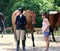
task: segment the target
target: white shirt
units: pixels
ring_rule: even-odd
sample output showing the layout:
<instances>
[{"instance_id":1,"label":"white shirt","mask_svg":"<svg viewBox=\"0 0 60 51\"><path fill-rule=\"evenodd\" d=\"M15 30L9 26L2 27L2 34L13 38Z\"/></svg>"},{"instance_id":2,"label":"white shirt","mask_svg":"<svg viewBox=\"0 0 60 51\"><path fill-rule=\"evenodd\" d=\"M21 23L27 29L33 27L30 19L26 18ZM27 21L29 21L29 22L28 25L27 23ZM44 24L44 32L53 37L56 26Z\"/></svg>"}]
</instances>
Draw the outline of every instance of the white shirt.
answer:
<instances>
[{"instance_id":1,"label":"white shirt","mask_svg":"<svg viewBox=\"0 0 60 51\"><path fill-rule=\"evenodd\" d=\"M44 20L47 20L48 21L47 17L46 19L45 17L43 21L42 24L42 31L43 33L44 31L48 25L45 21L44 23ZM49 26L46 31L44 32L47 32L49 31Z\"/></svg>"},{"instance_id":2,"label":"white shirt","mask_svg":"<svg viewBox=\"0 0 60 51\"><path fill-rule=\"evenodd\" d=\"M21 19L22 15L22 13L20 16Z\"/></svg>"}]
</instances>

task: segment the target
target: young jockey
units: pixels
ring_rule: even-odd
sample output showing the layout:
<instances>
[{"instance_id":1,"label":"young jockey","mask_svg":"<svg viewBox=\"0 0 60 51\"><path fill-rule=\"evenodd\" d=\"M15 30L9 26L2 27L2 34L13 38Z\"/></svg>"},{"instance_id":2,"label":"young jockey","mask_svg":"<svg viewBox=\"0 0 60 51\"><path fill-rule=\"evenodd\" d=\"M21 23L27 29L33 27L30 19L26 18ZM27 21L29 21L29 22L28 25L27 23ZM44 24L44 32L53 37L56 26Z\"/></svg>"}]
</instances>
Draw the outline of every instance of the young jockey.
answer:
<instances>
[{"instance_id":1,"label":"young jockey","mask_svg":"<svg viewBox=\"0 0 60 51\"><path fill-rule=\"evenodd\" d=\"M23 9L22 8L18 8L20 15L19 14L16 18L16 30L17 42L17 47L16 51L19 51L20 40L20 36L22 41L22 47L24 51L25 49L25 38L26 40L25 31L26 30L25 26L27 23L26 17L23 15Z\"/></svg>"}]
</instances>

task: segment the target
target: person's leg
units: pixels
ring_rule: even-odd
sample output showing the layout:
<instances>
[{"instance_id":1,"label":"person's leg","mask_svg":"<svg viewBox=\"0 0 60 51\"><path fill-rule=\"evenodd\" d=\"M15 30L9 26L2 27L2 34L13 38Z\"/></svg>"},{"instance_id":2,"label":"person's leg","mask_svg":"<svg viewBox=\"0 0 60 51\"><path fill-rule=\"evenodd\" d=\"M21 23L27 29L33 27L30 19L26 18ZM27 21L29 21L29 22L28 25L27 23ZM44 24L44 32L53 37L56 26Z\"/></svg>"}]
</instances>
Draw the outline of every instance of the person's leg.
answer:
<instances>
[{"instance_id":1,"label":"person's leg","mask_svg":"<svg viewBox=\"0 0 60 51\"><path fill-rule=\"evenodd\" d=\"M44 34L43 32L46 44L46 50L44 51L48 51L49 49L49 44L50 46L49 41L49 34L50 36L49 32L44 32Z\"/></svg>"},{"instance_id":2,"label":"person's leg","mask_svg":"<svg viewBox=\"0 0 60 51\"><path fill-rule=\"evenodd\" d=\"M21 30L21 34L22 46L23 50L25 50L25 41L26 39L25 30Z\"/></svg>"},{"instance_id":3,"label":"person's leg","mask_svg":"<svg viewBox=\"0 0 60 51\"><path fill-rule=\"evenodd\" d=\"M16 51L19 51L20 39L20 34L19 30L16 30L17 42L17 47Z\"/></svg>"},{"instance_id":4,"label":"person's leg","mask_svg":"<svg viewBox=\"0 0 60 51\"><path fill-rule=\"evenodd\" d=\"M44 36L46 43L46 51L48 51L49 47L49 37L47 35L45 38Z\"/></svg>"}]
</instances>

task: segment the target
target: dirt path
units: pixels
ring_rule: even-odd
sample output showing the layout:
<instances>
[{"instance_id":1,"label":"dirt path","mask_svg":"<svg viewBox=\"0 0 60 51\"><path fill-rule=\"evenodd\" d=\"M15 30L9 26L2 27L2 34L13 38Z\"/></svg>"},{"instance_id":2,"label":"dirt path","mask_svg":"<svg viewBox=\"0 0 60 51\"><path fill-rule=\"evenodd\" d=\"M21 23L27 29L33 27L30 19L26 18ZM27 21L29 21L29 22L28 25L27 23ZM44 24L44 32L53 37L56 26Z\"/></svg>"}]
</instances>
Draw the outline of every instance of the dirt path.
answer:
<instances>
[{"instance_id":1,"label":"dirt path","mask_svg":"<svg viewBox=\"0 0 60 51\"><path fill-rule=\"evenodd\" d=\"M5 36L3 37L2 39L0 34L0 51L16 51L16 45L13 34L9 35L3 35ZM39 35L35 35L35 43L36 47L34 49L32 46L32 42L31 38L28 38L26 40L26 51L44 51L45 49L45 42L43 38L43 36ZM50 46L49 51L60 51L60 42L50 42ZM22 51L22 45L20 45L20 49L21 47L20 51ZM28 36L30 37L30 35ZM20 44L21 44L21 43L20 42Z\"/></svg>"}]
</instances>

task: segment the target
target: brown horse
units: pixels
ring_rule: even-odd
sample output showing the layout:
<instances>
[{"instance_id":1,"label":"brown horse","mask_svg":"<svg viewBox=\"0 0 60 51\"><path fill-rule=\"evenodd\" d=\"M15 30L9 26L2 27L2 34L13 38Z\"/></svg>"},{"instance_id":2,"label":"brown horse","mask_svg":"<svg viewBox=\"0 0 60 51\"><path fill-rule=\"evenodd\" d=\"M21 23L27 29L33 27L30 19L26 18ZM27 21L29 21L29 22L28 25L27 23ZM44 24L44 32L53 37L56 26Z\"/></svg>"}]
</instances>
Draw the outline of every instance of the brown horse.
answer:
<instances>
[{"instance_id":1,"label":"brown horse","mask_svg":"<svg viewBox=\"0 0 60 51\"><path fill-rule=\"evenodd\" d=\"M50 31L52 34L53 41L56 41L54 36L54 32L53 34L55 27L57 30L57 28L60 24L60 13L56 12L54 13L53 11L52 13L48 15L49 20L50 24Z\"/></svg>"},{"instance_id":2,"label":"brown horse","mask_svg":"<svg viewBox=\"0 0 60 51\"><path fill-rule=\"evenodd\" d=\"M60 26L60 12L57 13L57 19L58 17L56 25L57 27Z\"/></svg>"},{"instance_id":3,"label":"brown horse","mask_svg":"<svg viewBox=\"0 0 60 51\"><path fill-rule=\"evenodd\" d=\"M26 30L29 29L30 29L32 38L33 46L34 47L35 47L34 38L33 32L34 28L32 25L36 24L35 17L36 19L36 13L32 11L28 10L24 11L23 13L26 17L27 21ZM15 22L16 20L16 16L19 15L19 11L17 9L14 13L13 11L12 18L12 22L14 30L15 40L16 38L16 26Z\"/></svg>"}]
</instances>

